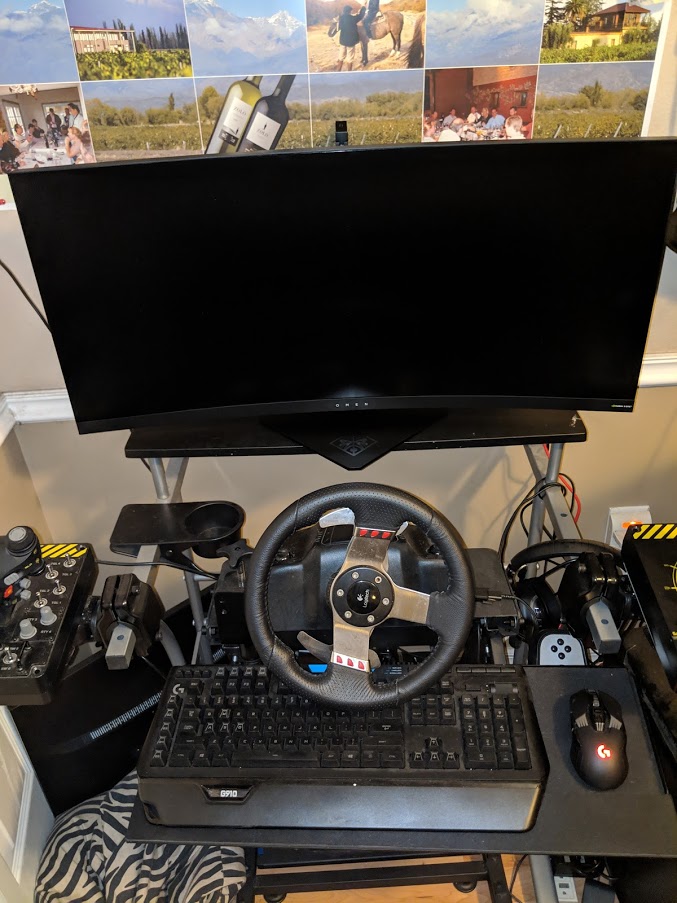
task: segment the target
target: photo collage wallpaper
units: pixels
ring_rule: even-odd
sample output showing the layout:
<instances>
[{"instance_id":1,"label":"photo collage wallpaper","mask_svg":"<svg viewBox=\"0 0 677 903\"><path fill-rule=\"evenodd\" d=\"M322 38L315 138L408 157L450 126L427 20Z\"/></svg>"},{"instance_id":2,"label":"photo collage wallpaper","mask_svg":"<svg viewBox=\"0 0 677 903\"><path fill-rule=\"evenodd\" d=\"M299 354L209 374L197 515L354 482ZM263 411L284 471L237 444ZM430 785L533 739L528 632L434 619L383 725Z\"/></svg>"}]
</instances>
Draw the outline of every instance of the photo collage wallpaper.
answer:
<instances>
[{"instance_id":1,"label":"photo collage wallpaper","mask_svg":"<svg viewBox=\"0 0 677 903\"><path fill-rule=\"evenodd\" d=\"M639 4L609 0L215 0L0 0L0 166L1 170L159 157L334 146L337 121L346 121L350 145L544 138L605 138L641 135L665 3L646 0Z\"/></svg>"}]
</instances>

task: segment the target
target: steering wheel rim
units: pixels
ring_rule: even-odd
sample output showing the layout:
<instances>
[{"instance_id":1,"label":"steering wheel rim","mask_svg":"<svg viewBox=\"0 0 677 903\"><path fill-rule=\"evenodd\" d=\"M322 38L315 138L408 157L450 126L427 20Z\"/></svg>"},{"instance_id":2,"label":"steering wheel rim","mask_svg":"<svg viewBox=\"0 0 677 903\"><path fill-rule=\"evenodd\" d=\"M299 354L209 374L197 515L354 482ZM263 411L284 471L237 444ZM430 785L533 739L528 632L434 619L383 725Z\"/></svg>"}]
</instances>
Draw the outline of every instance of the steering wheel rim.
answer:
<instances>
[{"instance_id":1,"label":"steering wheel rim","mask_svg":"<svg viewBox=\"0 0 677 903\"><path fill-rule=\"evenodd\" d=\"M443 514L419 498L398 488L376 483L342 483L312 492L292 503L274 519L264 531L249 560L245 593L245 614L250 635L263 664L299 694L329 706L363 709L396 706L423 692L449 670L462 651L471 628L474 611L474 582L466 545L457 530ZM329 596L334 626L334 643L332 658L323 674L309 674L297 664L293 651L273 631L268 609L267 591L270 571L280 546L293 532L318 522L348 523L352 514L354 527L343 564L330 583ZM390 617L426 625L436 632L438 640L430 655L412 671L391 683L375 685L365 653L372 630ZM415 524L435 543L447 567L450 580L445 590L428 594L396 585L388 573L387 547L400 528L407 523Z\"/></svg>"}]
</instances>

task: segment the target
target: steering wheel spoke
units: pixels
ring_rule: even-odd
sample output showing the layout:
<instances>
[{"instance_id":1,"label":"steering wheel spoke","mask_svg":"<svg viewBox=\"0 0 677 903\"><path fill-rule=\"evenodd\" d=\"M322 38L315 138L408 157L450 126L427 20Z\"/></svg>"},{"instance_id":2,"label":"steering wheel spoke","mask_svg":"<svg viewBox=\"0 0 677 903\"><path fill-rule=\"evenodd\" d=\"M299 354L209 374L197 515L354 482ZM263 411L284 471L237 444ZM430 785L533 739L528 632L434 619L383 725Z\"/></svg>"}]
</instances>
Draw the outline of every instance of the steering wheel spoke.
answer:
<instances>
[{"instance_id":1,"label":"steering wheel spoke","mask_svg":"<svg viewBox=\"0 0 677 903\"><path fill-rule=\"evenodd\" d=\"M391 541L395 534L393 531L386 531L362 527L356 525L347 549L344 567L366 566L376 569L387 571L388 567L388 551Z\"/></svg>"},{"instance_id":2,"label":"steering wheel spoke","mask_svg":"<svg viewBox=\"0 0 677 903\"><path fill-rule=\"evenodd\" d=\"M371 669L369 662L369 642L372 628L356 627L335 618L333 630L333 649L331 657L331 661L336 665L349 668L369 674Z\"/></svg>"},{"instance_id":3,"label":"steering wheel spoke","mask_svg":"<svg viewBox=\"0 0 677 903\"><path fill-rule=\"evenodd\" d=\"M391 617L417 624L427 625L430 606L430 595L410 588L394 585L394 596Z\"/></svg>"}]
</instances>

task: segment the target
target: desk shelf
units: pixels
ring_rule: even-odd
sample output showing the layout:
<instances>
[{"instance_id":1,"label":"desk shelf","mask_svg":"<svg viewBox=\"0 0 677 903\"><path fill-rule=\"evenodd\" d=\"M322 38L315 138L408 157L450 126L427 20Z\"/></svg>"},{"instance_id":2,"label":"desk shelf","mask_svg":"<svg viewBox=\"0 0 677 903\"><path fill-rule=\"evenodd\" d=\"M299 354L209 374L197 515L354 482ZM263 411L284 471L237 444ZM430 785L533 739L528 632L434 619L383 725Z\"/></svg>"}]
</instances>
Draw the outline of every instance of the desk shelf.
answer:
<instances>
[{"instance_id":1,"label":"desk shelf","mask_svg":"<svg viewBox=\"0 0 677 903\"><path fill-rule=\"evenodd\" d=\"M269 848L288 847L321 850L392 851L420 857L428 854L487 853L677 858L677 812L656 765L634 680L628 670L577 666L527 666L526 672L549 764L549 775L533 828L527 832L379 831L335 829L252 829L178 828L149 824L138 798L131 818L127 840L142 842L205 844L221 843ZM629 776L617 790L602 792L587 787L578 777L569 758L570 735L568 705L570 694L587 686L613 695L621 705L628 736Z\"/></svg>"},{"instance_id":2,"label":"desk shelf","mask_svg":"<svg viewBox=\"0 0 677 903\"><path fill-rule=\"evenodd\" d=\"M283 455L317 453L351 470L360 469L390 451L411 451L450 448L503 446L542 443L580 442L587 440L587 431L578 413L574 411L492 409L488 410L460 410L434 414L413 411L411 418L392 412L382 412L304 415L298 418L260 418L237 419L225 423L180 430L141 428L132 430L125 448L126 458L143 458ZM398 430L406 434L404 439L394 439Z\"/></svg>"}]
</instances>

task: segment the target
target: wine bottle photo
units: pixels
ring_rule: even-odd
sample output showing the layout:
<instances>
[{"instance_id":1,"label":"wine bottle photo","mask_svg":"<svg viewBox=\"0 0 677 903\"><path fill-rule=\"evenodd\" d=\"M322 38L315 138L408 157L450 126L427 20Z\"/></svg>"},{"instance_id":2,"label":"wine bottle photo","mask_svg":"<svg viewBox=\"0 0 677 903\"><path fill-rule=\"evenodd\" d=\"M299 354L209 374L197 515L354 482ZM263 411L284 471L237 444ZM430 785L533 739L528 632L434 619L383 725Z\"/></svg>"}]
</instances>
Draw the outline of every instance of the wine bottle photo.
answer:
<instances>
[{"instance_id":1,"label":"wine bottle photo","mask_svg":"<svg viewBox=\"0 0 677 903\"><path fill-rule=\"evenodd\" d=\"M231 84L225 96L222 108L217 118L213 131L206 148L205 154L229 154L237 151L256 104L261 97L260 84L263 76L248 76Z\"/></svg>"},{"instance_id":2,"label":"wine bottle photo","mask_svg":"<svg viewBox=\"0 0 677 903\"><path fill-rule=\"evenodd\" d=\"M286 104L287 96L296 76L292 75L282 75L279 80L272 94L261 97L256 103L237 149L240 153L261 150L271 150L276 147L289 120L289 111Z\"/></svg>"}]
</instances>

